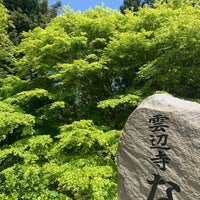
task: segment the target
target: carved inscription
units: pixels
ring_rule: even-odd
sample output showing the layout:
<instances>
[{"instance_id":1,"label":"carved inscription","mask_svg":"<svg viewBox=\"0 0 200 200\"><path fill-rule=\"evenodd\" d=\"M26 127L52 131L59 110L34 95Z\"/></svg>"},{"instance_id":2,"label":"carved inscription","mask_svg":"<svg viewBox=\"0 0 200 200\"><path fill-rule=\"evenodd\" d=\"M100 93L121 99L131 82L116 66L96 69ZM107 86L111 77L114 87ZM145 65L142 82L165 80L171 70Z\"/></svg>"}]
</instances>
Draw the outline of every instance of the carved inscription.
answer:
<instances>
[{"instance_id":1,"label":"carved inscription","mask_svg":"<svg viewBox=\"0 0 200 200\"><path fill-rule=\"evenodd\" d=\"M158 167L160 171L161 169L161 173L165 171L166 171L167 167L167 163L168 165L172 159L168 157L167 152L171 149L168 145L168 140L169 136L168 135L167 130L169 127L168 123L169 119L169 117L160 114L150 117L148 123L149 121L149 130L153 133L149 135L150 140L149 138L150 149L155 150L156 150L154 157L150 158L151 162L153 162L157 168ZM168 180L164 180L161 176L162 175L156 174L155 173L151 175L155 178L152 180L147 179L147 183L152 186L148 197L147 200L173 200L173 191L177 192L181 191L180 187L175 183ZM165 197L163 197L156 199L156 192L158 187L166 187L166 192Z\"/></svg>"}]
</instances>

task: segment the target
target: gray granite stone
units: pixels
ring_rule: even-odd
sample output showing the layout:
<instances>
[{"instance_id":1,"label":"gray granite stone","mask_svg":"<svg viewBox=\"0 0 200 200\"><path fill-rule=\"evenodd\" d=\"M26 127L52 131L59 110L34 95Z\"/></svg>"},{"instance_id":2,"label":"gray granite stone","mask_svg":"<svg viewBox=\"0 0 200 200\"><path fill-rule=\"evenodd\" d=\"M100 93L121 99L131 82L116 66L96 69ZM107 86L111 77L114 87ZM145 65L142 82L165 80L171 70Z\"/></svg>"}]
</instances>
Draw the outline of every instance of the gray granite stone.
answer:
<instances>
[{"instance_id":1,"label":"gray granite stone","mask_svg":"<svg viewBox=\"0 0 200 200\"><path fill-rule=\"evenodd\" d=\"M156 94L145 99L133 113L129 117L126 123L121 137L119 142L118 151L118 199L123 200L200 200L200 104L194 102L186 101L164 94Z\"/></svg>"}]
</instances>

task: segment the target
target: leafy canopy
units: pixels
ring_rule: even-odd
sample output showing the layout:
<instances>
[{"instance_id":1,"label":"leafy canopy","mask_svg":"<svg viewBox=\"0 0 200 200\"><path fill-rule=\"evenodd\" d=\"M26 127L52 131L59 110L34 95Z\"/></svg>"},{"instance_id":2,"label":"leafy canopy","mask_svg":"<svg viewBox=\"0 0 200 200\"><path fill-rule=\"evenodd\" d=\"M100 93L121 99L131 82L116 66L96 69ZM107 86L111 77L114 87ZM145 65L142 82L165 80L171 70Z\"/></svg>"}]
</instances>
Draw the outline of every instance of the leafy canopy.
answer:
<instances>
[{"instance_id":1,"label":"leafy canopy","mask_svg":"<svg viewBox=\"0 0 200 200\"><path fill-rule=\"evenodd\" d=\"M12 41L16 44L18 44L21 39L21 34L23 31L27 31L32 30L36 27L42 27L44 28L49 21L53 18L57 16L58 12L58 10L61 6L61 1L58 1L50 7L48 5L48 0L25 0L27 1L19 0L3 0L4 7L5 6L8 10L10 15L10 19L12 20L14 27L12 26L9 27L9 34Z\"/></svg>"},{"instance_id":2,"label":"leafy canopy","mask_svg":"<svg viewBox=\"0 0 200 200\"><path fill-rule=\"evenodd\" d=\"M200 98L199 73L200 60L199 56L200 42L200 15L198 4L170 1L166 3L155 3L154 8L144 7L135 12L127 11L123 14L113 10L100 7L82 12L75 12L69 8L65 8L63 14L56 17L44 28L38 27L31 31L23 33L23 38L16 50L9 40L7 29L9 23L8 14L5 8L1 3L0 21L2 25L0 29L1 33L2 52L6 53L1 58L0 103L0 198L4 200L9 199L53 199L75 199L112 200L117 199L117 179L116 154L118 141L121 131L128 116L145 97L157 92L163 91L179 97L198 100ZM12 62L13 68L7 63L6 59Z\"/></svg>"}]
</instances>

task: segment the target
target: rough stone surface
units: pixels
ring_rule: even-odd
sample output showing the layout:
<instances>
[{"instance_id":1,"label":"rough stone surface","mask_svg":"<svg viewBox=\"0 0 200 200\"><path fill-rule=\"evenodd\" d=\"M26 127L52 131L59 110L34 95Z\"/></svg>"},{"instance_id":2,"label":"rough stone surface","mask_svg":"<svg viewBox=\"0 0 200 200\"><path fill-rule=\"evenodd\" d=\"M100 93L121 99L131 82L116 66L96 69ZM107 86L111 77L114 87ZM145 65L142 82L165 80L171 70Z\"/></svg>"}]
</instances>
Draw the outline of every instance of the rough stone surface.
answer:
<instances>
[{"instance_id":1,"label":"rough stone surface","mask_svg":"<svg viewBox=\"0 0 200 200\"><path fill-rule=\"evenodd\" d=\"M118 149L118 199L123 200L200 200L200 104L188 101L181 100L172 96L164 94L157 94L151 96L144 100L136 110L129 116L120 139ZM157 183L155 180L157 177Z\"/></svg>"}]
</instances>

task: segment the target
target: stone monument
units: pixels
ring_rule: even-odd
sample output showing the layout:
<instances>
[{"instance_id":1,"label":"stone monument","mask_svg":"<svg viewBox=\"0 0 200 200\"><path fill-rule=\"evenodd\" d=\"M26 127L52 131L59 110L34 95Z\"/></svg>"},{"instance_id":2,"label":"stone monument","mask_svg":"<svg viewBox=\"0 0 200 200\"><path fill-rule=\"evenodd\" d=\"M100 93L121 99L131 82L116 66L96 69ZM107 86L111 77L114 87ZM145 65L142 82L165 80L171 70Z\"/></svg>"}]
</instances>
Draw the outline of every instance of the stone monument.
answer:
<instances>
[{"instance_id":1,"label":"stone monument","mask_svg":"<svg viewBox=\"0 0 200 200\"><path fill-rule=\"evenodd\" d=\"M193 102L182 100L166 94L156 94L145 99L129 117L126 123L121 137L119 142L118 151L118 199L121 200L200 200L200 104Z\"/></svg>"}]
</instances>

